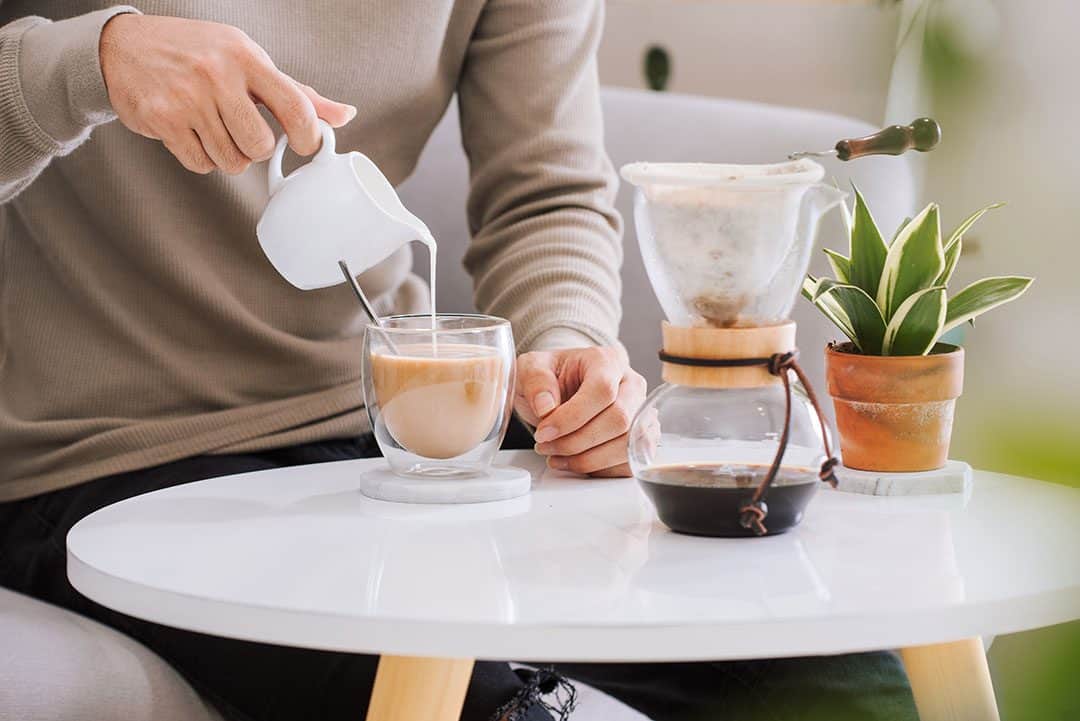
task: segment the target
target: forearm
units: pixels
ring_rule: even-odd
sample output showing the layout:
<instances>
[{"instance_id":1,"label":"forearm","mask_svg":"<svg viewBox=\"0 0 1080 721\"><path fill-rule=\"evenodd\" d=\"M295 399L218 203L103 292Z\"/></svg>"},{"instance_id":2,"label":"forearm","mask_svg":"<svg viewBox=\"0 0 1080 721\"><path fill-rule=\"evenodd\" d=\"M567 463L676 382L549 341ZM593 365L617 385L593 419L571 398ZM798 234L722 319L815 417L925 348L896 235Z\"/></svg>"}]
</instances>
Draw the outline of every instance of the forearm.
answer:
<instances>
[{"instance_id":1,"label":"forearm","mask_svg":"<svg viewBox=\"0 0 1080 721\"><path fill-rule=\"evenodd\" d=\"M52 158L69 153L88 138L91 128L114 118L101 72L98 51L101 28L116 14L136 11L127 7L116 7L56 22L37 17L22 18L0 27L0 203L12 199L47 167Z\"/></svg>"},{"instance_id":2,"label":"forearm","mask_svg":"<svg viewBox=\"0 0 1080 721\"><path fill-rule=\"evenodd\" d=\"M621 253L620 221L613 207L616 177L605 154L594 54L602 22L602 6L596 2L554 2L535 0L492 0L480 19L459 88L464 142L471 161L471 183L468 213L473 239L464 262L474 278L477 308L512 320L520 350L532 350L550 342L551 332L560 329L577 334L581 344L613 344L618 333ZM557 344L569 344L564 331Z\"/></svg>"}]
</instances>

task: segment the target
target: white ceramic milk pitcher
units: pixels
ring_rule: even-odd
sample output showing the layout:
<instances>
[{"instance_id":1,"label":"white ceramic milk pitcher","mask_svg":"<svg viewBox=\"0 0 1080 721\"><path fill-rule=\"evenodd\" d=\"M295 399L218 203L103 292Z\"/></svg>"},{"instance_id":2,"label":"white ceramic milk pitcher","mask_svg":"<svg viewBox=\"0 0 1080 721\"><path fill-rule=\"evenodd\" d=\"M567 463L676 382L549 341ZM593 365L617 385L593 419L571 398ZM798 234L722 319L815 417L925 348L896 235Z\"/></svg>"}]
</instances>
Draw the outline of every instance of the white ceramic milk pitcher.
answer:
<instances>
[{"instance_id":1,"label":"white ceramic milk pitcher","mask_svg":"<svg viewBox=\"0 0 1080 721\"><path fill-rule=\"evenodd\" d=\"M435 241L427 226L404 207L391 184L368 157L358 152L335 153L335 136L333 128L320 119L322 146L312 160L286 177L282 175L281 165L288 137L281 137L269 162L268 178L269 200L256 229L260 245L275 269L296 288L306 290L329 287L345 281L338 262L345 261L351 273L358 274L382 261L408 242L418 240L433 248Z\"/></svg>"}]
</instances>

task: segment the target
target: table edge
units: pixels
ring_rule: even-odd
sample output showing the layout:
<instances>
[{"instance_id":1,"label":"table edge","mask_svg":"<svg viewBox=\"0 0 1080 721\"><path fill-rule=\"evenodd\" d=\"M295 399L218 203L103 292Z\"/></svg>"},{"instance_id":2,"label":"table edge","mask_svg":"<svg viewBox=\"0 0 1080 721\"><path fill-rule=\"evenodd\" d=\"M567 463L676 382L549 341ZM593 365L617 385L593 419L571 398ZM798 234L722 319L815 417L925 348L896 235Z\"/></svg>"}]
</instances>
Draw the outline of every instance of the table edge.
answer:
<instances>
[{"instance_id":1,"label":"table edge","mask_svg":"<svg viewBox=\"0 0 1080 721\"><path fill-rule=\"evenodd\" d=\"M713 623L616 625L608 626L534 624L524 625L421 621L356 617L224 602L152 588L99 571L81 560L68 548L68 579L81 594L113 610L166 626L233 639L328 651L443 657L469 657L525 661L598 662L699 661L837 654L948 642L971 637L1004 634L1045 627L1080 619L1080 587L1058 590L1038 597L937 609L924 609L873 616L842 615L720 624ZM874 629L865 634L872 638L862 643L842 643L853 623ZM921 629L913 634L908 626L922 616ZM980 619L1005 616L1010 620L992 624ZM574 634L573 651L561 639L567 634ZM797 642L776 643L772 637L786 635Z\"/></svg>"}]
</instances>

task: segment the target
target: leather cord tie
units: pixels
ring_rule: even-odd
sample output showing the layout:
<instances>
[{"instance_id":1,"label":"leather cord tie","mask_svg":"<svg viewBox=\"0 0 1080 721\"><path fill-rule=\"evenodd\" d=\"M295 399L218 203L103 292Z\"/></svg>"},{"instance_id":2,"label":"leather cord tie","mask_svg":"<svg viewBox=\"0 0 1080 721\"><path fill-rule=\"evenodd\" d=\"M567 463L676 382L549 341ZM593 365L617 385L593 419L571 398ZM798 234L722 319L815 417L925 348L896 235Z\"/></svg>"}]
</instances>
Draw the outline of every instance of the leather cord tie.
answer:
<instances>
[{"instance_id":1,"label":"leather cord tie","mask_svg":"<svg viewBox=\"0 0 1080 721\"><path fill-rule=\"evenodd\" d=\"M707 367L740 367L765 366L770 374L779 377L785 389L785 414L783 428L776 453L768 472L748 502L739 509L741 526L761 536L768 532L765 522L768 512L766 497L779 471L789 441L792 403L792 391L788 371L794 372L806 392L808 398L816 413L823 432L822 438L826 457L819 470L819 479L836 488L837 482L834 470L840 461L832 454L824 415L811 385L797 361L798 351L794 350L761 358L723 359L694 358L672 355L660 350L659 357L662 362L680 365Z\"/></svg>"}]
</instances>

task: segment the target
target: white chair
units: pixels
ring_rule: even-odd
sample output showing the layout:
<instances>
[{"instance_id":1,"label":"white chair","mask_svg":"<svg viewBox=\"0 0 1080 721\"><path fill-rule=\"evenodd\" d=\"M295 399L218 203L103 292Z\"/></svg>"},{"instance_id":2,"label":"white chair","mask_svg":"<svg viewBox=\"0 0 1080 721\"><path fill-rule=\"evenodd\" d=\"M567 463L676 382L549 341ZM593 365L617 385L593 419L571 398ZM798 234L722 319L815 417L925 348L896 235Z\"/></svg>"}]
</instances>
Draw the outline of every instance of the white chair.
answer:
<instances>
[{"instance_id":1,"label":"white chair","mask_svg":"<svg viewBox=\"0 0 1080 721\"><path fill-rule=\"evenodd\" d=\"M222 716L208 703L169 664L140 643L100 623L46 603L0 588L0 721L104 721L121 718L125 721L223 721ZM649 720L594 689L579 686L579 703L574 718L583 721L645 721Z\"/></svg>"},{"instance_id":2,"label":"white chair","mask_svg":"<svg viewBox=\"0 0 1080 721\"><path fill-rule=\"evenodd\" d=\"M104 721L122 718L126 721L222 721L217 712L164 660L133 639L87 618L0 587L0 721Z\"/></svg>"}]
</instances>

